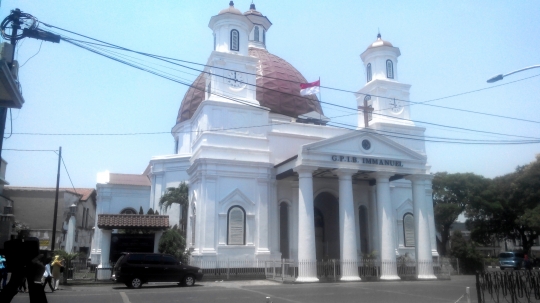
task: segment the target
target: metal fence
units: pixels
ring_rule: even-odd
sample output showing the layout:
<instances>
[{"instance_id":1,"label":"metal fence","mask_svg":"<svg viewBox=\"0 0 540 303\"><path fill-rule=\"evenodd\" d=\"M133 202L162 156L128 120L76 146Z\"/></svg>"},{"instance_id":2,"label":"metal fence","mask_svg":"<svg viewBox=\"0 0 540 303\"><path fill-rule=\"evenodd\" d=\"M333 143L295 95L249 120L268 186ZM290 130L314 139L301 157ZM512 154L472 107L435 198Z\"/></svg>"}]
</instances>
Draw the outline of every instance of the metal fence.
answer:
<instances>
[{"instance_id":1,"label":"metal fence","mask_svg":"<svg viewBox=\"0 0 540 303\"><path fill-rule=\"evenodd\" d=\"M264 271L266 278L279 281L295 281L299 274L299 268L312 272L316 272L317 278L321 281L337 281L341 279L342 275L342 266L357 269L357 273L360 278L367 281L379 279L381 274L381 266L396 267L398 276L403 280L413 280L417 279L417 267L433 266L433 272L438 279L450 279L450 271L451 267L448 261L440 260L444 262L419 262L419 264L414 260L410 260L398 262L382 262L376 259L361 259L353 261L343 261L335 259L336 260L312 261L278 260L265 262L265 269Z\"/></svg>"},{"instance_id":2,"label":"metal fence","mask_svg":"<svg viewBox=\"0 0 540 303\"><path fill-rule=\"evenodd\" d=\"M493 302L510 302L514 303L531 302L540 302L540 272L524 270L525 271L497 272L484 272L476 274L476 285L478 301L482 303Z\"/></svg>"},{"instance_id":3,"label":"metal fence","mask_svg":"<svg viewBox=\"0 0 540 303\"><path fill-rule=\"evenodd\" d=\"M204 273L203 280L221 280L244 279L265 279L265 272L264 261L252 260L227 260L205 261L193 259L189 263L190 265L200 267Z\"/></svg>"}]
</instances>

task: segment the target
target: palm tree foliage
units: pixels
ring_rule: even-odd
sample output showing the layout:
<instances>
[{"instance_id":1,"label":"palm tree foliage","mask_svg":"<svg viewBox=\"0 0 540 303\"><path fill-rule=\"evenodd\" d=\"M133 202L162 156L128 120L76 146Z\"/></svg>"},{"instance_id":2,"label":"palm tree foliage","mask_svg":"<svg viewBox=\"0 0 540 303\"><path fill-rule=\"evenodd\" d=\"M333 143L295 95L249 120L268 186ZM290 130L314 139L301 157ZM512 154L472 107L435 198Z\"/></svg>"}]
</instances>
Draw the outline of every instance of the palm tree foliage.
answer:
<instances>
[{"instance_id":1,"label":"palm tree foliage","mask_svg":"<svg viewBox=\"0 0 540 303\"><path fill-rule=\"evenodd\" d=\"M177 188L173 187L169 187L159 201L159 206L163 208L164 206L165 211L169 208L174 204L178 204L181 206L180 227L180 232L184 238L186 234L187 220L187 212L189 205L189 185L184 181L179 184Z\"/></svg>"}]
</instances>

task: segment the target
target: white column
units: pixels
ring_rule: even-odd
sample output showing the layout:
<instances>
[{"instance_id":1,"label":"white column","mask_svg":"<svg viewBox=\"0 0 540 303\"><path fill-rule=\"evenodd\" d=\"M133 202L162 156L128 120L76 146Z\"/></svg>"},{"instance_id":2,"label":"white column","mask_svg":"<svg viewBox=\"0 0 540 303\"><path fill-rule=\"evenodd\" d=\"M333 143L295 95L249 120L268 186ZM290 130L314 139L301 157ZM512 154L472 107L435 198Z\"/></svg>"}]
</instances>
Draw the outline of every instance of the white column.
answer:
<instances>
[{"instance_id":1,"label":"white column","mask_svg":"<svg viewBox=\"0 0 540 303\"><path fill-rule=\"evenodd\" d=\"M76 224L76 220L75 215L71 215L69 220L68 223L68 229L66 239L65 251L69 253L73 253L74 244L75 242Z\"/></svg>"},{"instance_id":2,"label":"white column","mask_svg":"<svg viewBox=\"0 0 540 303\"><path fill-rule=\"evenodd\" d=\"M101 236L101 261L98 267L99 268L110 268L110 249L112 230L108 230L100 229L102 235ZM102 271L98 271L98 279L102 280L110 278L111 272L106 270L100 270Z\"/></svg>"},{"instance_id":3,"label":"white column","mask_svg":"<svg viewBox=\"0 0 540 303\"><path fill-rule=\"evenodd\" d=\"M357 253L357 243L354 207L352 181L352 175L357 171L350 169L340 169L336 172L339 177L339 209L340 231L340 256L342 281L359 281L361 280L358 274Z\"/></svg>"},{"instance_id":4,"label":"white column","mask_svg":"<svg viewBox=\"0 0 540 303\"><path fill-rule=\"evenodd\" d=\"M371 187L369 192L370 196L369 206L370 215L370 219L371 241L370 246L371 250L367 253L374 251L381 252L379 240L380 233L378 221L377 198L376 188Z\"/></svg>"},{"instance_id":5,"label":"white column","mask_svg":"<svg viewBox=\"0 0 540 303\"><path fill-rule=\"evenodd\" d=\"M433 269L430 238L428 217L427 216L425 198L425 188L424 184L425 176L419 175L412 175L405 178L411 181L412 185L413 203L413 207L415 227L415 248L417 267L416 265L418 279L437 279L433 273Z\"/></svg>"},{"instance_id":6,"label":"white column","mask_svg":"<svg viewBox=\"0 0 540 303\"><path fill-rule=\"evenodd\" d=\"M294 169L298 173L299 179L298 228L298 269L299 267L297 282L318 282L316 267L316 248L315 239L314 216L313 193L313 178L312 173L317 168L300 166Z\"/></svg>"},{"instance_id":7,"label":"white column","mask_svg":"<svg viewBox=\"0 0 540 303\"><path fill-rule=\"evenodd\" d=\"M433 175L428 175L425 181L426 199L425 204L426 202L426 209L429 227L430 235L431 249L432 257L440 257L437 250L436 233L434 218L433 198L432 181Z\"/></svg>"},{"instance_id":8,"label":"white column","mask_svg":"<svg viewBox=\"0 0 540 303\"><path fill-rule=\"evenodd\" d=\"M381 280L401 280L397 274L397 269L395 247L395 239L394 220L395 222L394 210L391 201L389 178L394 174L387 172L378 172L375 174L376 182L378 213L379 233L380 231L379 240L381 248L380 254L381 264Z\"/></svg>"}]
</instances>

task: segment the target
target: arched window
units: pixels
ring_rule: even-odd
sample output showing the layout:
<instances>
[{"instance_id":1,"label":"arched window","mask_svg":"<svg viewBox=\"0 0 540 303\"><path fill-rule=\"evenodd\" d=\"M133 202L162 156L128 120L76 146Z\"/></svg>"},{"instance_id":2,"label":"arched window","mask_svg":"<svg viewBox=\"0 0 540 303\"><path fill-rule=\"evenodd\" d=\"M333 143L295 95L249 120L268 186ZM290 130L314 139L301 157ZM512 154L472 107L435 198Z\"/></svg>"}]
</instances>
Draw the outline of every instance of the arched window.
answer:
<instances>
[{"instance_id":1,"label":"arched window","mask_svg":"<svg viewBox=\"0 0 540 303\"><path fill-rule=\"evenodd\" d=\"M259 41L259 27L257 26L255 26L254 31L254 39L255 41Z\"/></svg>"},{"instance_id":2,"label":"arched window","mask_svg":"<svg viewBox=\"0 0 540 303\"><path fill-rule=\"evenodd\" d=\"M136 210L132 208L127 208L123 209L120 213L121 214L137 214Z\"/></svg>"},{"instance_id":3,"label":"arched window","mask_svg":"<svg viewBox=\"0 0 540 303\"><path fill-rule=\"evenodd\" d=\"M406 213L403 218L404 241L404 246L407 247L415 247L415 234L414 217L412 213Z\"/></svg>"},{"instance_id":4,"label":"arched window","mask_svg":"<svg viewBox=\"0 0 540 303\"><path fill-rule=\"evenodd\" d=\"M266 38L265 35L265 30L264 29L262 30L263 34L263 42L265 45L266 41L265 43Z\"/></svg>"},{"instance_id":5,"label":"arched window","mask_svg":"<svg viewBox=\"0 0 540 303\"><path fill-rule=\"evenodd\" d=\"M282 202L279 209L280 217L280 250L282 255L282 259L289 259L289 208L288 203Z\"/></svg>"},{"instance_id":6,"label":"arched window","mask_svg":"<svg viewBox=\"0 0 540 303\"><path fill-rule=\"evenodd\" d=\"M368 63L366 70L367 78L367 82L370 82L372 79L372 72L371 63Z\"/></svg>"},{"instance_id":7,"label":"arched window","mask_svg":"<svg viewBox=\"0 0 540 303\"><path fill-rule=\"evenodd\" d=\"M245 245L245 218L246 220L245 212L243 208L239 206L234 206L229 209L228 213L227 232L227 245Z\"/></svg>"},{"instance_id":8,"label":"arched window","mask_svg":"<svg viewBox=\"0 0 540 303\"><path fill-rule=\"evenodd\" d=\"M392 79L394 78L393 66L393 62L391 60L387 60L386 63L387 78Z\"/></svg>"},{"instance_id":9,"label":"arched window","mask_svg":"<svg viewBox=\"0 0 540 303\"><path fill-rule=\"evenodd\" d=\"M361 250L362 254L367 254L369 253L368 240L368 212L366 206L363 205L359 207L359 218L360 236L360 240Z\"/></svg>"},{"instance_id":10,"label":"arched window","mask_svg":"<svg viewBox=\"0 0 540 303\"><path fill-rule=\"evenodd\" d=\"M213 35L214 49L215 51L216 49L216 37L215 32Z\"/></svg>"},{"instance_id":11,"label":"arched window","mask_svg":"<svg viewBox=\"0 0 540 303\"><path fill-rule=\"evenodd\" d=\"M232 31L231 29L230 42L230 50L235 51L239 51L239 34L238 30L233 29Z\"/></svg>"}]
</instances>

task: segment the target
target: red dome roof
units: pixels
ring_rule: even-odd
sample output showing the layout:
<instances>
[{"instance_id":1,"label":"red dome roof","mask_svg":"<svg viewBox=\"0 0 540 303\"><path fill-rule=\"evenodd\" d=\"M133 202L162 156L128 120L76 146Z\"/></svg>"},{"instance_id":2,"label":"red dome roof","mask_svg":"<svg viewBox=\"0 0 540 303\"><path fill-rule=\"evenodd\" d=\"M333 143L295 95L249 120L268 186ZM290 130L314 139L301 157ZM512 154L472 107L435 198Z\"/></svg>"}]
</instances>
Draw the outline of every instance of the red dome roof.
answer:
<instances>
[{"instance_id":1,"label":"red dome roof","mask_svg":"<svg viewBox=\"0 0 540 303\"><path fill-rule=\"evenodd\" d=\"M268 107L272 113L276 113L294 117L314 111L323 114L319 101L315 95L305 96L300 96L300 90L299 83L307 83L306 79L290 64L281 58L269 53L266 49L253 48L249 48L249 54L253 57L260 59L260 69L259 74L262 76L257 76L256 83L256 98L259 102L261 106ZM177 118L177 123L191 119L198 107L205 97L205 78L202 72L196 79L184 96Z\"/></svg>"}]
</instances>

